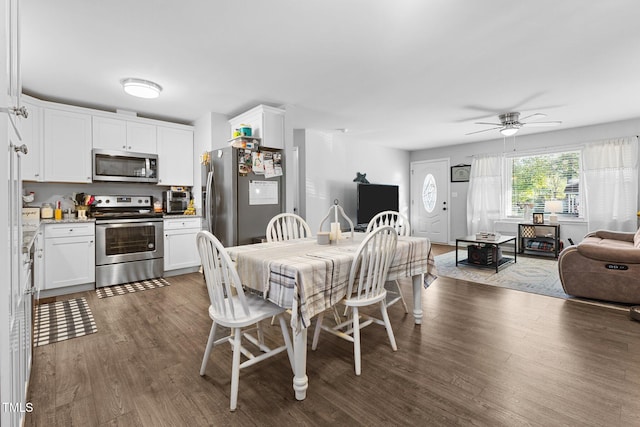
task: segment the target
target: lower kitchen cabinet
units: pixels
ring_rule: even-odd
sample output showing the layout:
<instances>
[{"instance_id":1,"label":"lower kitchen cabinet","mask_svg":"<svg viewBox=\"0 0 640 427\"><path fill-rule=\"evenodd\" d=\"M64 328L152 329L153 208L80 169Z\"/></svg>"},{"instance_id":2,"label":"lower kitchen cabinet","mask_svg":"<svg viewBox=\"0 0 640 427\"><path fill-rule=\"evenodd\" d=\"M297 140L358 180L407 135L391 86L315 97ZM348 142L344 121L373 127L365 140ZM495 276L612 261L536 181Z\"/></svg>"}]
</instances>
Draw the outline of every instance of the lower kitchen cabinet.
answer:
<instances>
[{"instance_id":1,"label":"lower kitchen cabinet","mask_svg":"<svg viewBox=\"0 0 640 427\"><path fill-rule=\"evenodd\" d=\"M200 260L196 243L196 235L201 229L201 220L198 216L191 218L173 218L164 220L164 231L165 235L164 242L164 270L167 271L189 268L200 267Z\"/></svg>"},{"instance_id":2,"label":"lower kitchen cabinet","mask_svg":"<svg viewBox=\"0 0 640 427\"><path fill-rule=\"evenodd\" d=\"M82 224L74 223L63 223L59 224L46 224L44 231L44 282L42 286L43 291L95 282L95 225L91 223Z\"/></svg>"}]
</instances>

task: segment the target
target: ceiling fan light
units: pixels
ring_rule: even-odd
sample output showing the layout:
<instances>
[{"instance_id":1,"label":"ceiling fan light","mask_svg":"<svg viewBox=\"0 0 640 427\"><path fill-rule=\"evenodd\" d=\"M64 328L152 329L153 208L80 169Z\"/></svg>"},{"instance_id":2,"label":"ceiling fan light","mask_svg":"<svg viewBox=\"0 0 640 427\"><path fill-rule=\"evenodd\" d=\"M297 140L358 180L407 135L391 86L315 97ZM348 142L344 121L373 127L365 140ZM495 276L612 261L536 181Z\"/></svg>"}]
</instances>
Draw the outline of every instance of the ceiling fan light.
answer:
<instances>
[{"instance_id":1,"label":"ceiling fan light","mask_svg":"<svg viewBox=\"0 0 640 427\"><path fill-rule=\"evenodd\" d=\"M125 92L133 96L149 99L153 98L157 98L162 90L161 86L151 81L141 79L133 78L128 78L121 81Z\"/></svg>"},{"instance_id":2,"label":"ceiling fan light","mask_svg":"<svg viewBox=\"0 0 640 427\"><path fill-rule=\"evenodd\" d=\"M515 135L518 131L518 128L513 126L509 126L509 125L500 130L500 133L506 137Z\"/></svg>"}]
</instances>

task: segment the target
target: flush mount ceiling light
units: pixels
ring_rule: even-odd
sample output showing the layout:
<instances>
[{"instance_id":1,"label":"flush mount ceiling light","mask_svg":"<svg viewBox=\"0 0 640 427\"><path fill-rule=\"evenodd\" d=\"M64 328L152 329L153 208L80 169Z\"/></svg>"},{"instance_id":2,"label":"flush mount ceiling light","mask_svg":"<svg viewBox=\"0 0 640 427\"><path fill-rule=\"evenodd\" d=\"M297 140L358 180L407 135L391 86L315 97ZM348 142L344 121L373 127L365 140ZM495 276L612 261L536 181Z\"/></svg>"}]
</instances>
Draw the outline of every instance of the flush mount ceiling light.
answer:
<instances>
[{"instance_id":1,"label":"flush mount ceiling light","mask_svg":"<svg viewBox=\"0 0 640 427\"><path fill-rule=\"evenodd\" d=\"M157 98L162 90L161 86L151 81L141 79L133 78L128 78L121 81L125 92L133 96L150 99L151 98Z\"/></svg>"}]
</instances>

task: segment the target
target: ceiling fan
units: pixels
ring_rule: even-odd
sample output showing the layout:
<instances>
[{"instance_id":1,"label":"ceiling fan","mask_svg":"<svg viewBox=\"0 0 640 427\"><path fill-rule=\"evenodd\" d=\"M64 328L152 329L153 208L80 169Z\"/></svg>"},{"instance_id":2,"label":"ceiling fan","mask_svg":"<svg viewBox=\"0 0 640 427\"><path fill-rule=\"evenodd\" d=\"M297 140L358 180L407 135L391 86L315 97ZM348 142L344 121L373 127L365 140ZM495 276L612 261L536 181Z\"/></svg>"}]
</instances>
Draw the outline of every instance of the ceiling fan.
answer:
<instances>
[{"instance_id":1,"label":"ceiling fan","mask_svg":"<svg viewBox=\"0 0 640 427\"><path fill-rule=\"evenodd\" d=\"M561 121L553 121L537 122L536 120L547 116L545 114L539 113L535 113L525 117L520 121L520 112L510 112L501 114L498 116L501 123L479 122L475 124L490 125L496 126L491 128L472 132L465 134L469 135L498 129L501 134L505 136L511 136L516 134L520 128L525 126L530 127L534 127L555 126L561 124ZM524 120L530 120L525 123Z\"/></svg>"}]
</instances>

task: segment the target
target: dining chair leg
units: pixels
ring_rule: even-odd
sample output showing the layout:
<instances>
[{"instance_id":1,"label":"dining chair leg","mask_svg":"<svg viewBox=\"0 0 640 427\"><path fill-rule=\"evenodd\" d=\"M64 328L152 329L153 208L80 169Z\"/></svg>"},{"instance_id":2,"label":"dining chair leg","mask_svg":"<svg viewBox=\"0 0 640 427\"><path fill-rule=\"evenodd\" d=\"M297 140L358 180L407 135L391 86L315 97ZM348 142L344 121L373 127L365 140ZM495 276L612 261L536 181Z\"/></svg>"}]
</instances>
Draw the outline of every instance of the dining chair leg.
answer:
<instances>
[{"instance_id":1,"label":"dining chair leg","mask_svg":"<svg viewBox=\"0 0 640 427\"><path fill-rule=\"evenodd\" d=\"M357 376L361 375L361 358L360 335L359 312L357 306L352 307L353 325L352 323L353 329L354 355L355 369L355 373Z\"/></svg>"},{"instance_id":2,"label":"dining chair leg","mask_svg":"<svg viewBox=\"0 0 640 427\"><path fill-rule=\"evenodd\" d=\"M387 330L388 335L391 346L393 350L393 351L397 351L397 346L393 331L391 325L388 315L386 305L384 301L382 301L380 305L381 307L381 311L386 330Z\"/></svg>"},{"instance_id":3,"label":"dining chair leg","mask_svg":"<svg viewBox=\"0 0 640 427\"><path fill-rule=\"evenodd\" d=\"M395 284L403 306L404 308L405 313L409 313L407 304L406 304L400 285L399 280L395 280Z\"/></svg>"},{"instance_id":4,"label":"dining chair leg","mask_svg":"<svg viewBox=\"0 0 640 427\"><path fill-rule=\"evenodd\" d=\"M322 328L322 324L324 315L324 312L321 312L318 316L314 333L312 344L312 350L316 350L318 341L319 339L320 332Z\"/></svg>"},{"instance_id":5,"label":"dining chair leg","mask_svg":"<svg viewBox=\"0 0 640 427\"><path fill-rule=\"evenodd\" d=\"M210 331L203 358L200 371L200 375L203 376L205 373L206 366L212 349L214 345L214 340L216 329L216 323L217 322L213 321Z\"/></svg>"},{"instance_id":6,"label":"dining chair leg","mask_svg":"<svg viewBox=\"0 0 640 427\"><path fill-rule=\"evenodd\" d=\"M235 328L233 347L232 372L231 384L230 405L230 410L235 411L237 404L238 393L239 379L240 363L241 349L241 343L242 333L241 328Z\"/></svg>"},{"instance_id":7,"label":"dining chair leg","mask_svg":"<svg viewBox=\"0 0 640 427\"><path fill-rule=\"evenodd\" d=\"M256 331L259 345L262 352L267 352L268 350L269 349L265 349L264 342L264 334L261 323L257 322L256 324L257 332Z\"/></svg>"}]
</instances>

